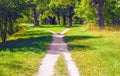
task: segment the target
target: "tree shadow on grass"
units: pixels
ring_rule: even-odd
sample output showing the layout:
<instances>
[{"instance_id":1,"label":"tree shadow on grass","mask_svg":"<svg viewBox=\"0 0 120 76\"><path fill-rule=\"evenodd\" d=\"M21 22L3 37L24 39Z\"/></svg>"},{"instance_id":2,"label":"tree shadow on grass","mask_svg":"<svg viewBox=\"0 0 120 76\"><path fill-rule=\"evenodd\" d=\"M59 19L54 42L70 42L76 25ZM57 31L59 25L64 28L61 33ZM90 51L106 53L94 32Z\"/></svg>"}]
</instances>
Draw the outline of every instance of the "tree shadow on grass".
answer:
<instances>
[{"instance_id":1,"label":"tree shadow on grass","mask_svg":"<svg viewBox=\"0 0 120 76\"><path fill-rule=\"evenodd\" d=\"M64 38L66 42L70 42L74 40L82 40L91 39L102 38L99 36L65 36Z\"/></svg>"},{"instance_id":2,"label":"tree shadow on grass","mask_svg":"<svg viewBox=\"0 0 120 76\"><path fill-rule=\"evenodd\" d=\"M77 45L73 44L69 44L68 47L70 51L73 50L83 50L92 49L94 48L92 48L87 45L79 45L81 44Z\"/></svg>"},{"instance_id":3,"label":"tree shadow on grass","mask_svg":"<svg viewBox=\"0 0 120 76\"><path fill-rule=\"evenodd\" d=\"M19 38L16 40L12 40L5 42L7 43L1 44L0 42L0 50L3 51L8 51L8 50L12 52L21 51L25 52L28 51L39 53L48 50L46 48L50 42L51 42L52 38L49 34L48 36L46 32L46 36L37 37L23 38ZM30 36L34 36L36 34L32 35L30 33ZM24 37L24 34L21 36Z\"/></svg>"},{"instance_id":4,"label":"tree shadow on grass","mask_svg":"<svg viewBox=\"0 0 120 76\"><path fill-rule=\"evenodd\" d=\"M34 31L29 31L29 32L22 34L17 34L13 36L18 37L34 37L47 36L52 34L47 32Z\"/></svg>"},{"instance_id":5,"label":"tree shadow on grass","mask_svg":"<svg viewBox=\"0 0 120 76\"><path fill-rule=\"evenodd\" d=\"M74 40L77 40L80 41L81 40L84 41L89 39L97 39L97 38L102 38L100 36L66 36L64 38L66 42L72 42L68 44L68 48L69 48L69 50L75 50L75 49L79 49L79 50L93 50L93 49L96 49L92 47L89 43L85 43L83 42L80 44L77 43L77 41L76 41L76 43L74 42ZM73 43L72 43L73 42Z\"/></svg>"}]
</instances>

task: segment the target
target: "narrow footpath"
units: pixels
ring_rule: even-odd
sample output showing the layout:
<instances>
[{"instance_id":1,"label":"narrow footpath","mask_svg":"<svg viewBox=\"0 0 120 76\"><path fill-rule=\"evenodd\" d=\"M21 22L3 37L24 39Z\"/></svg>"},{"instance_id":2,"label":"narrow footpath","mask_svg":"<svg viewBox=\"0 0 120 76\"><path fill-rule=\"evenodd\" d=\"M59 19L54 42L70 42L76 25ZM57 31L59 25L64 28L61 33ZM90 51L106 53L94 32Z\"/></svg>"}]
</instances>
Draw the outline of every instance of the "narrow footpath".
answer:
<instances>
[{"instance_id":1,"label":"narrow footpath","mask_svg":"<svg viewBox=\"0 0 120 76\"><path fill-rule=\"evenodd\" d=\"M69 28L60 33L60 35L52 31L49 32L53 33L52 38L53 36L53 40L49 46L48 51L46 55L43 59L41 65L39 66L39 70L37 76L52 76L54 73L54 66L59 56L62 54L64 55L67 67L69 74L69 76L80 76L80 74L77 67L76 68L75 61L74 63L71 57L71 54L69 52L68 47L63 38L65 33L71 28Z\"/></svg>"}]
</instances>

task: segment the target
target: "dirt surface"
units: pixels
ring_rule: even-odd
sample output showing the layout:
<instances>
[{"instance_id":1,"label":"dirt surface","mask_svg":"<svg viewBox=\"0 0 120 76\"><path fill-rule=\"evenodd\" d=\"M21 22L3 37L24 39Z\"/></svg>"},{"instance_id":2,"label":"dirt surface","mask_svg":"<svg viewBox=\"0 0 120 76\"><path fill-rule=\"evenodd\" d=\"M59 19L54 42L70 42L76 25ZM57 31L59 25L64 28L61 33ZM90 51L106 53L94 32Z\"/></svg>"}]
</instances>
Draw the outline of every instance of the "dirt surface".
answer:
<instances>
[{"instance_id":1,"label":"dirt surface","mask_svg":"<svg viewBox=\"0 0 120 76\"><path fill-rule=\"evenodd\" d=\"M36 76L52 76L54 73L54 66L58 58L61 54L63 54L65 58L68 70L70 76L80 76L80 74L77 67L76 66L72 59L70 54L68 50L68 47L63 38L65 33L71 28L69 28L67 29L62 32L61 33L60 35L52 31L49 32L53 33L53 39L51 43L48 48L47 54L46 55L43 59L41 65L39 67L38 75Z\"/></svg>"}]
</instances>

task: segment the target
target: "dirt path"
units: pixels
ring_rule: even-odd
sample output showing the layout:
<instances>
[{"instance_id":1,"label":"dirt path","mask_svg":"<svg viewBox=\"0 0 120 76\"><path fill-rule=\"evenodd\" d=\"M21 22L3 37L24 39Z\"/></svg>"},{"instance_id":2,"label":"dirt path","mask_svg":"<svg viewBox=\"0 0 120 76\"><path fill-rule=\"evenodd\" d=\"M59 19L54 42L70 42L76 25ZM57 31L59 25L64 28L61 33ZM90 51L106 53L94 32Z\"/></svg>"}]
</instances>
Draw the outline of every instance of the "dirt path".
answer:
<instances>
[{"instance_id":1,"label":"dirt path","mask_svg":"<svg viewBox=\"0 0 120 76\"><path fill-rule=\"evenodd\" d=\"M48 52L42 61L41 65L39 67L38 75L36 76L52 76L54 73L54 66L57 60L61 53L62 54L63 54L65 58L67 66L69 73L70 76L81 76L78 74L80 74L75 64L72 59L70 54L68 50L67 44L65 42L63 38L65 33L71 28L69 28L67 29L60 33L62 34L59 35L56 33L52 31L49 31L53 33L53 40L49 46L48 51Z\"/></svg>"}]
</instances>

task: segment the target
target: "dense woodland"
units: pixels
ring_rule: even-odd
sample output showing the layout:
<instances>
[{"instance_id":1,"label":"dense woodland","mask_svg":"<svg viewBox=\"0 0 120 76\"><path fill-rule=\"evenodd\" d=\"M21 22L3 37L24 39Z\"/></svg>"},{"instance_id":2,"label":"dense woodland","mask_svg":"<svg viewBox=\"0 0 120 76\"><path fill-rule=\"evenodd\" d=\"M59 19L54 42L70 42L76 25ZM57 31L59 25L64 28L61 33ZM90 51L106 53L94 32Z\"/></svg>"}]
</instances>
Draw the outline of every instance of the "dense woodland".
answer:
<instances>
[{"instance_id":1,"label":"dense woodland","mask_svg":"<svg viewBox=\"0 0 120 76\"><path fill-rule=\"evenodd\" d=\"M69 25L69 27L72 27L74 23L75 24L85 24L94 25L98 25L99 29L104 29L106 25L107 26L111 26L120 25L120 1L118 0L0 0L0 34L2 42L4 44L8 35L10 36L19 30L20 30L20 28L19 24L22 23L32 23L36 26L39 26L45 24L55 24L66 26L64 25Z\"/></svg>"}]
</instances>

